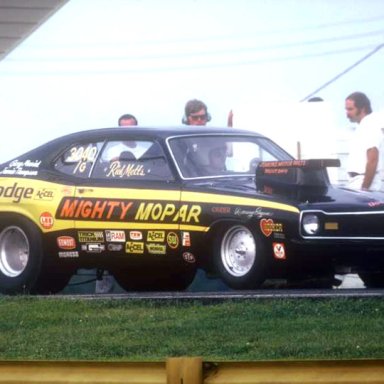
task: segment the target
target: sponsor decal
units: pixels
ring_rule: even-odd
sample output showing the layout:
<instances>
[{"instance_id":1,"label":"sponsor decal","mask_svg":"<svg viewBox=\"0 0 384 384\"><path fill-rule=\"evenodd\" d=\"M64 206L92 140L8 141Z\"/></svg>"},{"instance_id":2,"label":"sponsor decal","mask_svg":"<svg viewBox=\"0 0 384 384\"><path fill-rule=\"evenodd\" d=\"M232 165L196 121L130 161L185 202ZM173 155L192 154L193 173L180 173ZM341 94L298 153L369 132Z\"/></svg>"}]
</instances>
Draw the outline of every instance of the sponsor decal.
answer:
<instances>
[{"instance_id":1,"label":"sponsor decal","mask_svg":"<svg viewBox=\"0 0 384 384\"><path fill-rule=\"evenodd\" d=\"M34 176L38 175L38 169L41 163L41 161L35 160L34 161L30 160L22 161L14 160L8 164L4 169L0 171L0 174L6 175L29 176Z\"/></svg>"},{"instance_id":2,"label":"sponsor decal","mask_svg":"<svg viewBox=\"0 0 384 384\"><path fill-rule=\"evenodd\" d=\"M100 243L90 243L86 244L82 244L81 246L81 250L90 253L100 253L104 251L105 251L105 245Z\"/></svg>"},{"instance_id":3,"label":"sponsor decal","mask_svg":"<svg viewBox=\"0 0 384 384\"><path fill-rule=\"evenodd\" d=\"M339 228L339 223L337 222L325 222L324 226L325 230L338 230Z\"/></svg>"},{"instance_id":4,"label":"sponsor decal","mask_svg":"<svg viewBox=\"0 0 384 384\"><path fill-rule=\"evenodd\" d=\"M156 231L152 230L147 232L147 241L150 242L164 242L165 240L165 231Z\"/></svg>"},{"instance_id":5,"label":"sponsor decal","mask_svg":"<svg viewBox=\"0 0 384 384\"><path fill-rule=\"evenodd\" d=\"M105 230L106 240L108 242L125 242L126 240L125 232L122 230Z\"/></svg>"},{"instance_id":6,"label":"sponsor decal","mask_svg":"<svg viewBox=\"0 0 384 384\"><path fill-rule=\"evenodd\" d=\"M275 258L281 260L285 260L286 258L286 256L285 247L283 243L273 243L272 245L273 249L273 253Z\"/></svg>"},{"instance_id":7,"label":"sponsor decal","mask_svg":"<svg viewBox=\"0 0 384 384\"><path fill-rule=\"evenodd\" d=\"M141 240L143 239L143 235L141 231L130 231L129 234L130 239L133 240Z\"/></svg>"},{"instance_id":8,"label":"sponsor decal","mask_svg":"<svg viewBox=\"0 0 384 384\"><path fill-rule=\"evenodd\" d=\"M216 207L212 207L211 210L213 213L228 214L231 212L231 208L230 207L214 206Z\"/></svg>"},{"instance_id":9,"label":"sponsor decal","mask_svg":"<svg viewBox=\"0 0 384 384\"><path fill-rule=\"evenodd\" d=\"M131 254L143 254L144 252L144 243L142 242L138 242L130 241L126 243L125 248L125 252Z\"/></svg>"},{"instance_id":10,"label":"sponsor decal","mask_svg":"<svg viewBox=\"0 0 384 384\"><path fill-rule=\"evenodd\" d=\"M267 237L268 237L274 232L283 232L283 224L279 223L275 223L272 219L266 219L264 218L260 220L260 228L262 233Z\"/></svg>"},{"instance_id":11,"label":"sponsor decal","mask_svg":"<svg viewBox=\"0 0 384 384\"><path fill-rule=\"evenodd\" d=\"M34 189L29 187L28 188L20 186L19 186L17 182L16 181L13 185L6 187L0 186L0 198L2 197L7 198L11 198L13 203L18 203L23 199L32 199Z\"/></svg>"},{"instance_id":12,"label":"sponsor decal","mask_svg":"<svg viewBox=\"0 0 384 384\"><path fill-rule=\"evenodd\" d=\"M77 258L79 257L79 253L76 251L60 251L58 254L59 257L62 258Z\"/></svg>"},{"instance_id":13,"label":"sponsor decal","mask_svg":"<svg viewBox=\"0 0 384 384\"><path fill-rule=\"evenodd\" d=\"M41 225L44 229L48 229L52 228L54 223L54 219L50 212L43 212L40 216L39 220Z\"/></svg>"},{"instance_id":14,"label":"sponsor decal","mask_svg":"<svg viewBox=\"0 0 384 384\"><path fill-rule=\"evenodd\" d=\"M54 198L54 190L44 188L37 191L36 192L34 198L36 200L52 201Z\"/></svg>"},{"instance_id":15,"label":"sponsor decal","mask_svg":"<svg viewBox=\"0 0 384 384\"><path fill-rule=\"evenodd\" d=\"M149 254L161 254L165 255L166 253L166 245L164 244L150 243L146 245Z\"/></svg>"},{"instance_id":16,"label":"sponsor decal","mask_svg":"<svg viewBox=\"0 0 384 384\"><path fill-rule=\"evenodd\" d=\"M94 220L100 220L107 221L105 220L124 221L127 217L129 211L133 204L133 202L119 199L79 198L71 197L64 197L61 202L56 214L56 217L60 219Z\"/></svg>"},{"instance_id":17,"label":"sponsor decal","mask_svg":"<svg viewBox=\"0 0 384 384\"><path fill-rule=\"evenodd\" d=\"M193 222L198 224L200 221L199 217L201 213L202 209L200 205L188 204L184 204L177 208L174 204L170 203L165 204L163 203L152 203L142 202L139 206L135 216L135 221L154 221L159 222L167 221L187 223Z\"/></svg>"},{"instance_id":18,"label":"sponsor decal","mask_svg":"<svg viewBox=\"0 0 384 384\"><path fill-rule=\"evenodd\" d=\"M71 187L66 187L68 186L64 187L61 190L61 194L65 195L66 196L72 195L73 193L73 191Z\"/></svg>"},{"instance_id":19,"label":"sponsor decal","mask_svg":"<svg viewBox=\"0 0 384 384\"><path fill-rule=\"evenodd\" d=\"M90 242L103 242L104 240L104 236L102 231L78 231L78 236L79 242L85 242L83 243Z\"/></svg>"},{"instance_id":20,"label":"sponsor decal","mask_svg":"<svg viewBox=\"0 0 384 384\"><path fill-rule=\"evenodd\" d=\"M184 252L182 255L183 258L186 262L191 263L195 263L196 261L196 260L193 254L189 252Z\"/></svg>"},{"instance_id":21,"label":"sponsor decal","mask_svg":"<svg viewBox=\"0 0 384 384\"><path fill-rule=\"evenodd\" d=\"M188 232L182 232L182 245L187 247L191 246L190 235L190 233Z\"/></svg>"},{"instance_id":22,"label":"sponsor decal","mask_svg":"<svg viewBox=\"0 0 384 384\"><path fill-rule=\"evenodd\" d=\"M289 160L287 161L277 161L263 162L259 164L259 167L263 174L267 174L282 175L288 174L290 168L302 167L306 166L307 162L306 160Z\"/></svg>"},{"instance_id":23,"label":"sponsor decal","mask_svg":"<svg viewBox=\"0 0 384 384\"><path fill-rule=\"evenodd\" d=\"M179 239L177 234L173 232L169 232L167 235L167 244L168 244L170 248L175 249L178 247L179 243Z\"/></svg>"},{"instance_id":24,"label":"sponsor decal","mask_svg":"<svg viewBox=\"0 0 384 384\"><path fill-rule=\"evenodd\" d=\"M371 207L375 207L380 206L384 204L384 202L380 201L370 201L372 202L368 202L368 206Z\"/></svg>"},{"instance_id":25,"label":"sponsor decal","mask_svg":"<svg viewBox=\"0 0 384 384\"><path fill-rule=\"evenodd\" d=\"M109 245L108 243L107 249L108 247L108 251L121 251L123 249L123 245L122 244L110 243Z\"/></svg>"},{"instance_id":26,"label":"sponsor decal","mask_svg":"<svg viewBox=\"0 0 384 384\"><path fill-rule=\"evenodd\" d=\"M61 236L57 238L57 244L59 248L64 249L70 250L76 248L76 242L74 238L69 236Z\"/></svg>"}]
</instances>

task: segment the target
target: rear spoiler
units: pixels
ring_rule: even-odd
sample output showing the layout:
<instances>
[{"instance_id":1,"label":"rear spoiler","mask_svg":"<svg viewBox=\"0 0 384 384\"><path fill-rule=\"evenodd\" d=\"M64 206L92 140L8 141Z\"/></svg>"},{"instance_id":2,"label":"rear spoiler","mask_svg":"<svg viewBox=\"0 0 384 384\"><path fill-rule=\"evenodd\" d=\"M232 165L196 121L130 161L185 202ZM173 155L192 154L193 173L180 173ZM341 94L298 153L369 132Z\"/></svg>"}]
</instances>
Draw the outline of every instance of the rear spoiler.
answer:
<instances>
[{"instance_id":1,"label":"rear spoiler","mask_svg":"<svg viewBox=\"0 0 384 384\"><path fill-rule=\"evenodd\" d=\"M327 188L330 184L326 167L340 167L340 159L309 159L307 160L268 161L260 162L256 170L256 185L258 190L268 193L278 193L283 194L290 193L300 190L315 189L317 193Z\"/></svg>"}]
</instances>

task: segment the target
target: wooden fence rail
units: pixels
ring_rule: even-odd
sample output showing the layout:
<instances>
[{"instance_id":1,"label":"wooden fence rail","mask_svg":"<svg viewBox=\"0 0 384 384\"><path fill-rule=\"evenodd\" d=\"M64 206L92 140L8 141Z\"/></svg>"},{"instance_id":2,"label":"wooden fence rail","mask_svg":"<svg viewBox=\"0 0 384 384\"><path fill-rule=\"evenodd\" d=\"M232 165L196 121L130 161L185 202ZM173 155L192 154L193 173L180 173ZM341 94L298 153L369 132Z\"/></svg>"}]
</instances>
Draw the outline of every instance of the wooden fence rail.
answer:
<instances>
[{"instance_id":1,"label":"wooden fence rail","mask_svg":"<svg viewBox=\"0 0 384 384\"><path fill-rule=\"evenodd\" d=\"M88 384L92 383L101 384L227 384L375 384L384 383L384 360L352 360L330 361L279 361L237 362L207 362L198 357L184 357L180 358L170 358L163 362L104 362L68 361L0 361L0 384Z\"/></svg>"}]
</instances>

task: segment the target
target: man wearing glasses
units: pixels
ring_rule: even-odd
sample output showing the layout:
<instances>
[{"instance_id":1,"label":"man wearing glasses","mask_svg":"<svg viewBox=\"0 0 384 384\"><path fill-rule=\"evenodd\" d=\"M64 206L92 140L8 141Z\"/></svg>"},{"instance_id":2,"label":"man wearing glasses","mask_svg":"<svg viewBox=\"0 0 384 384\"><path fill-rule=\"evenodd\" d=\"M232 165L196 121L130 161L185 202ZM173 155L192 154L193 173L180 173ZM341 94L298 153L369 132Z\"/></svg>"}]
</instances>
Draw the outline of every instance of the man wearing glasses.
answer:
<instances>
[{"instance_id":1,"label":"man wearing glasses","mask_svg":"<svg viewBox=\"0 0 384 384\"><path fill-rule=\"evenodd\" d=\"M192 99L187 102L185 106L185 113L182 119L182 124L188 125L205 126L211 119L211 117L207 110L207 107L205 103L201 101L196 99Z\"/></svg>"}]
</instances>

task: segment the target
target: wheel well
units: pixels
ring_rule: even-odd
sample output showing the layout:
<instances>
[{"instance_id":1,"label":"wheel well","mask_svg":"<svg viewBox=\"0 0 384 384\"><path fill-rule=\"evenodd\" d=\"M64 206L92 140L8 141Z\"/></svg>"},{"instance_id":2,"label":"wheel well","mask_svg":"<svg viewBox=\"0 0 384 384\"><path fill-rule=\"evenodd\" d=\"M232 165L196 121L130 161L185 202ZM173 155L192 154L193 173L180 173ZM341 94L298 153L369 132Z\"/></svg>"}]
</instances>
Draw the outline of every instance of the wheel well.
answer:
<instances>
[{"instance_id":1,"label":"wheel well","mask_svg":"<svg viewBox=\"0 0 384 384\"><path fill-rule=\"evenodd\" d=\"M212 224L207 234L207 240L206 244L210 244L210 248L207 254L203 254L203 265L206 270L213 273L216 272L214 264L213 255L214 248L217 243L217 237L220 233L224 231L224 229L234 225L246 225L240 221L236 220L221 220Z\"/></svg>"},{"instance_id":2,"label":"wheel well","mask_svg":"<svg viewBox=\"0 0 384 384\"><path fill-rule=\"evenodd\" d=\"M36 225L36 223L29 218L21 214L16 213L2 212L4 213L0 213L0 230L1 230L7 225L9 221L16 220L24 220L28 222L30 224L36 227L41 234L42 234L42 232L40 228Z\"/></svg>"}]
</instances>

